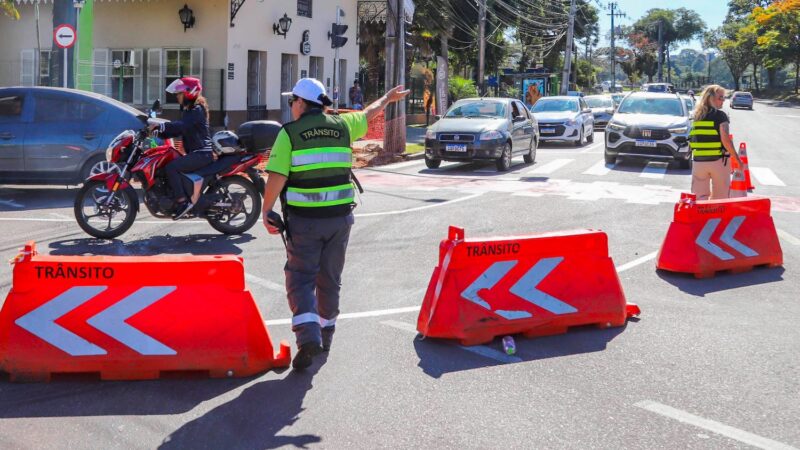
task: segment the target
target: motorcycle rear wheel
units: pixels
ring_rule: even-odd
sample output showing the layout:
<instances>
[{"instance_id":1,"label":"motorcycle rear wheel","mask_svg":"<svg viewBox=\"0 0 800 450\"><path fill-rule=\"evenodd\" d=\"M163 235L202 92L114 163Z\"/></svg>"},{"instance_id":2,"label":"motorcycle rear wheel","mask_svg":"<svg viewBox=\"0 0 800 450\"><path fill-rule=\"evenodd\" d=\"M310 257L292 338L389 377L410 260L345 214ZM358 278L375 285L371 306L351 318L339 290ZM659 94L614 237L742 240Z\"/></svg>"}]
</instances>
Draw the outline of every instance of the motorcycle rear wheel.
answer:
<instances>
[{"instance_id":1,"label":"motorcycle rear wheel","mask_svg":"<svg viewBox=\"0 0 800 450\"><path fill-rule=\"evenodd\" d=\"M86 181L78 191L74 204L74 215L79 226L88 234L98 239L113 239L125 233L132 225L136 217L138 209L138 197L133 189L121 189L116 192L110 204L104 204L110 194L105 181ZM124 218L120 218L119 214L124 214Z\"/></svg>"},{"instance_id":2,"label":"motorcycle rear wheel","mask_svg":"<svg viewBox=\"0 0 800 450\"><path fill-rule=\"evenodd\" d=\"M222 213L212 213L207 218L208 222L215 230L228 235L236 235L245 233L257 222L261 213L261 198L258 191L251 181L241 176L231 176L221 180L208 195L221 197L223 201L233 204Z\"/></svg>"}]
</instances>

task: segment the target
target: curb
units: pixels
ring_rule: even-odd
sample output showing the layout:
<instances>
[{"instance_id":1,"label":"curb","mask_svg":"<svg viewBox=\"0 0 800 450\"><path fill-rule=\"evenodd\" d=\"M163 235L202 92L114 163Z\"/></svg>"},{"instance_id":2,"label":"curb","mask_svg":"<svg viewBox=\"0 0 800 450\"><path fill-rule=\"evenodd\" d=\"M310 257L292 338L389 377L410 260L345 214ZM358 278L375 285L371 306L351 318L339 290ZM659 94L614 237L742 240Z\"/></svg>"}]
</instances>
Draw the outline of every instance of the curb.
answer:
<instances>
[{"instance_id":1,"label":"curb","mask_svg":"<svg viewBox=\"0 0 800 450\"><path fill-rule=\"evenodd\" d=\"M414 153L405 155L404 153L403 158L406 160L414 160L423 159L424 157L425 152L423 151L422 151Z\"/></svg>"}]
</instances>

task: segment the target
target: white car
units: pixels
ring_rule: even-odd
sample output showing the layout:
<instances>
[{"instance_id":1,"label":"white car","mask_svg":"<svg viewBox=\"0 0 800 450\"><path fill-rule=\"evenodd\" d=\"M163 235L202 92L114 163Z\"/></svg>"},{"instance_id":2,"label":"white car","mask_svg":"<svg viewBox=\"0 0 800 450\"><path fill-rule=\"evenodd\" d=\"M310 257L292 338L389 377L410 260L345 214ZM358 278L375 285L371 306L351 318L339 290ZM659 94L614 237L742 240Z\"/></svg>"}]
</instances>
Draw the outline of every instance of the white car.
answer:
<instances>
[{"instance_id":1,"label":"white car","mask_svg":"<svg viewBox=\"0 0 800 450\"><path fill-rule=\"evenodd\" d=\"M594 119L592 111L588 106L583 98L571 96L541 97L533 106L531 110L538 123L541 142L552 141L567 141L572 142L577 146L581 146L586 142L593 142Z\"/></svg>"}]
</instances>

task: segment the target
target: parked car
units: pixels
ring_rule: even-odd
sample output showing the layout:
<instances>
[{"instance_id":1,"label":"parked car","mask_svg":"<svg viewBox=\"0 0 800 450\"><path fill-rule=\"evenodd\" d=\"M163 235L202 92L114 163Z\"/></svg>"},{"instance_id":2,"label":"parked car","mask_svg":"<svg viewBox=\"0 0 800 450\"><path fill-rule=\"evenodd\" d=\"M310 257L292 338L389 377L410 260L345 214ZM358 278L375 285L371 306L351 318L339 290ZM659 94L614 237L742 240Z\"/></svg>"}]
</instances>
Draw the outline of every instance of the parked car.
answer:
<instances>
[{"instance_id":1,"label":"parked car","mask_svg":"<svg viewBox=\"0 0 800 450\"><path fill-rule=\"evenodd\" d=\"M565 96L541 97L531 109L538 123L541 142L550 141L572 141L577 146L583 145L586 141L593 142L594 117L584 98Z\"/></svg>"},{"instance_id":2,"label":"parked car","mask_svg":"<svg viewBox=\"0 0 800 450\"><path fill-rule=\"evenodd\" d=\"M615 107L618 107L626 95L626 94L619 92L615 93L611 93L610 95L615 103Z\"/></svg>"},{"instance_id":3,"label":"parked car","mask_svg":"<svg viewBox=\"0 0 800 450\"><path fill-rule=\"evenodd\" d=\"M642 86L642 91L649 92L653 92L674 93L675 91L674 86L670 83L647 83Z\"/></svg>"},{"instance_id":4,"label":"parked car","mask_svg":"<svg viewBox=\"0 0 800 450\"><path fill-rule=\"evenodd\" d=\"M729 104L731 108L737 108L744 107L753 110L753 98L751 93L749 92L736 91L731 96Z\"/></svg>"},{"instance_id":5,"label":"parked car","mask_svg":"<svg viewBox=\"0 0 800 450\"><path fill-rule=\"evenodd\" d=\"M614 114L615 106L613 99L610 95L593 95L584 97L585 102L591 110L594 118L594 129L604 129L608 122Z\"/></svg>"},{"instance_id":6,"label":"parked car","mask_svg":"<svg viewBox=\"0 0 800 450\"><path fill-rule=\"evenodd\" d=\"M0 184L76 184L85 180L94 165L105 160L105 152L109 143L123 130L141 128L141 121L136 118L143 113L129 106L107 97L89 92L69 89L41 87L19 87L15 88L0 88Z\"/></svg>"},{"instance_id":7,"label":"parked car","mask_svg":"<svg viewBox=\"0 0 800 450\"><path fill-rule=\"evenodd\" d=\"M685 101L676 94L641 92L636 92L628 95L620 105L606 128L605 139L605 161L610 164L615 162L618 156L668 160L677 160L682 168L691 167L691 156L688 139L692 121L688 114Z\"/></svg>"},{"instance_id":8,"label":"parked car","mask_svg":"<svg viewBox=\"0 0 800 450\"><path fill-rule=\"evenodd\" d=\"M691 115L696 105L696 101L694 97L687 95L680 95L681 99L684 101L686 109L687 109L687 115Z\"/></svg>"},{"instance_id":9,"label":"parked car","mask_svg":"<svg viewBox=\"0 0 800 450\"><path fill-rule=\"evenodd\" d=\"M460 100L453 104L441 119L426 130L425 143L425 160L427 168L438 168L442 161L494 160L499 171L507 171L511 166L512 158L516 155L522 155L526 163L534 163L539 136L536 121L521 101L509 98L472 98Z\"/></svg>"}]
</instances>

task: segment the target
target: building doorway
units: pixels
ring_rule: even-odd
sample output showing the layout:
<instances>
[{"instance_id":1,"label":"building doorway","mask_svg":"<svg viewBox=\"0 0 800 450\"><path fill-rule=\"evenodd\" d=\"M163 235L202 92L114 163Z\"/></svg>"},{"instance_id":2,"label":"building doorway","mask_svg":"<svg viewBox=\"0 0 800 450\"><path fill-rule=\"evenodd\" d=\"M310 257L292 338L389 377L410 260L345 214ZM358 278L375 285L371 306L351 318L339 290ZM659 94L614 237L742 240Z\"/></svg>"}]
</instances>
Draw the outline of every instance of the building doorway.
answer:
<instances>
[{"instance_id":1,"label":"building doorway","mask_svg":"<svg viewBox=\"0 0 800 450\"><path fill-rule=\"evenodd\" d=\"M290 92L297 80L298 60L297 54L281 54L281 92ZM291 110L286 99L282 98L280 99L281 111L281 119L282 123L286 123L292 120L291 114Z\"/></svg>"},{"instance_id":2,"label":"building doorway","mask_svg":"<svg viewBox=\"0 0 800 450\"><path fill-rule=\"evenodd\" d=\"M261 120L266 119L267 110L266 103L266 69L267 53L262 51L257 51L249 50L248 55L247 80L247 104L248 120Z\"/></svg>"}]
</instances>

